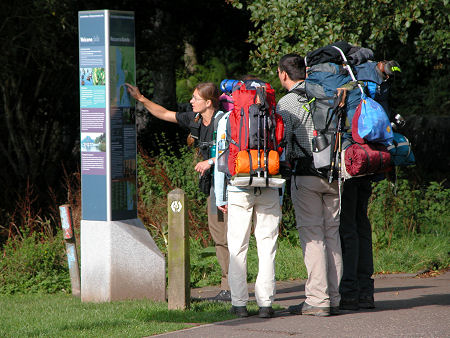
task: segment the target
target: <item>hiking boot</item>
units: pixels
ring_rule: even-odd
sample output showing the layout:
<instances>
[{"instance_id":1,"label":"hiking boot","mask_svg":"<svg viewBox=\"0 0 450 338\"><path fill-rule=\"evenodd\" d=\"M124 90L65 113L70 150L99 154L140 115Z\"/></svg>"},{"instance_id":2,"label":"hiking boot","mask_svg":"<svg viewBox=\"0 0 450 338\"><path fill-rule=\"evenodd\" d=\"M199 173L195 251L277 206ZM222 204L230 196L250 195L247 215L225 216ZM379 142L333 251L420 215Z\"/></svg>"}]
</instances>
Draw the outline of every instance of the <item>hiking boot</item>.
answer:
<instances>
[{"instance_id":1,"label":"hiking boot","mask_svg":"<svg viewBox=\"0 0 450 338\"><path fill-rule=\"evenodd\" d=\"M222 290L214 297L207 299L211 301L222 302L230 302L231 300L231 292L228 290Z\"/></svg>"},{"instance_id":2,"label":"hiking boot","mask_svg":"<svg viewBox=\"0 0 450 338\"><path fill-rule=\"evenodd\" d=\"M297 315L301 315L302 313L301 311L303 303L302 303L298 305L293 305L288 307L288 311L292 314Z\"/></svg>"},{"instance_id":3,"label":"hiking boot","mask_svg":"<svg viewBox=\"0 0 450 338\"><path fill-rule=\"evenodd\" d=\"M270 306L268 307L261 307L259 308L258 317L261 318L270 318L274 316L274 311L272 307Z\"/></svg>"},{"instance_id":4,"label":"hiking boot","mask_svg":"<svg viewBox=\"0 0 450 338\"><path fill-rule=\"evenodd\" d=\"M310 305L305 302L302 303L298 305L289 306L288 310L291 314L302 315L306 315L321 316L325 317L326 316L330 316L330 307L315 307Z\"/></svg>"},{"instance_id":5,"label":"hiking boot","mask_svg":"<svg viewBox=\"0 0 450 338\"><path fill-rule=\"evenodd\" d=\"M250 316L249 315L246 306L235 306L233 305L230 310L230 313L237 315L237 316L242 318Z\"/></svg>"},{"instance_id":6,"label":"hiking boot","mask_svg":"<svg viewBox=\"0 0 450 338\"><path fill-rule=\"evenodd\" d=\"M354 311L359 310L359 303L357 299L355 298L341 298L339 308L341 310L350 310Z\"/></svg>"},{"instance_id":7,"label":"hiking boot","mask_svg":"<svg viewBox=\"0 0 450 338\"><path fill-rule=\"evenodd\" d=\"M326 316L330 316L330 307L318 307L312 306L305 302L303 302L302 309L302 315L306 315L321 316L325 317Z\"/></svg>"},{"instance_id":8,"label":"hiking boot","mask_svg":"<svg viewBox=\"0 0 450 338\"><path fill-rule=\"evenodd\" d=\"M360 296L359 299L359 307L365 309L371 309L375 308L374 299L374 297L372 296L366 295L368 296Z\"/></svg>"},{"instance_id":9,"label":"hiking boot","mask_svg":"<svg viewBox=\"0 0 450 338\"><path fill-rule=\"evenodd\" d=\"M331 306L330 309L330 315L339 315L340 313L340 311L339 306Z\"/></svg>"}]
</instances>

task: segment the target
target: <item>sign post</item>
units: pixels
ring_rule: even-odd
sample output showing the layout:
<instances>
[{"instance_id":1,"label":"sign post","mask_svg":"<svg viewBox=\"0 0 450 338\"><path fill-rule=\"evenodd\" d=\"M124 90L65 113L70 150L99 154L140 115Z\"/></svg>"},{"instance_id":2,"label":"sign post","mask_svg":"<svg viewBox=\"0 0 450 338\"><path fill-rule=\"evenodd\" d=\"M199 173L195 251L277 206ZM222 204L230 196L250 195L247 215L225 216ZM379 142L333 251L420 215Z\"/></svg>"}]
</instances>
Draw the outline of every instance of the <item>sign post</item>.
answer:
<instances>
[{"instance_id":1,"label":"sign post","mask_svg":"<svg viewBox=\"0 0 450 338\"><path fill-rule=\"evenodd\" d=\"M70 205L66 204L59 207L62 228L68 262L69 271L71 282L72 295L80 298L80 276L78 258L75 236L73 230L72 212L71 211Z\"/></svg>"},{"instance_id":2,"label":"sign post","mask_svg":"<svg viewBox=\"0 0 450 338\"><path fill-rule=\"evenodd\" d=\"M185 310L190 307L190 262L189 239L189 229L187 213L187 200L184 191L179 188L171 191L168 195L168 306L169 310L178 309Z\"/></svg>"},{"instance_id":3,"label":"sign post","mask_svg":"<svg viewBox=\"0 0 450 338\"><path fill-rule=\"evenodd\" d=\"M98 10L78 12L79 30L79 77L80 95L82 216L81 227L81 301L106 301L136 298L147 298L157 300L165 300L165 259L141 221L137 217L137 188L135 103L126 90L125 82L135 84L135 48L134 13L125 11Z\"/></svg>"}]
</instances>

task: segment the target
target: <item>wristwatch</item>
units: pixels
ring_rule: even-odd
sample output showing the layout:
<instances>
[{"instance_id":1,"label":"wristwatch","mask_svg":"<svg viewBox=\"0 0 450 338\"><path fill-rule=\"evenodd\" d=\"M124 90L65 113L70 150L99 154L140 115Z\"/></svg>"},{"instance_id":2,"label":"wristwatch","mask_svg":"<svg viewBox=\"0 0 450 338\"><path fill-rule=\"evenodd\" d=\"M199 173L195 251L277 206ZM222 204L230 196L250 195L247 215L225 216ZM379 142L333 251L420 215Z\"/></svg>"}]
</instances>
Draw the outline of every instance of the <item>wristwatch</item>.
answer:
<instances>
[{"instance_id":1,"label":"wristwatch","mask_svg":"<svg viewBox=\"0 0 450 338\"><path fill-rule=\"evenodd\" d=\"M213 164L214 166L214 162L211 158L209 159L208 160L208 164L212 166Z\"/></svg>"}]
</instances>

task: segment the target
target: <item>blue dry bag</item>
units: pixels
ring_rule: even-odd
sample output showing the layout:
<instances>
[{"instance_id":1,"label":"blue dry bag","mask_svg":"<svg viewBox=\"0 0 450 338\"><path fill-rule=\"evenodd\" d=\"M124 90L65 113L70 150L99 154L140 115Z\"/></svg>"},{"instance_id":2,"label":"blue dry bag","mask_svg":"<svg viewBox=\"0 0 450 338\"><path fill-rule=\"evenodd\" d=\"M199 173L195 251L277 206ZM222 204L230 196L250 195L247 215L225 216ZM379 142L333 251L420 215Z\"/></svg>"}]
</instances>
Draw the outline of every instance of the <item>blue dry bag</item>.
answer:
<instances>
[{"instance_id":1,"label":"blue dry bag","mask_svg":"<svg viewBox=\"0 0 450 338\"><path fill-rule=\"evenodd\" d=\"M394 137L389 118L381 105L371 98L363 94L360 102L356 110L352 120L352 138L358 143L374 142L386 145L391 145Z\"/></svg>"},{"instance_id":2,"label":"blue dry bag","mask_svg":"<svg viewBox=\"0 0 450 338\"><path fill-rule=\"evenodd\" d=\"M394 138L391 145L387 147L387 148L391 155L391 159L392 163L396 166L407 166L415 164L415 157L411 149L411 145L408 139L404 136L398 133L394 133Z\"/></svg>"}]
</instances>

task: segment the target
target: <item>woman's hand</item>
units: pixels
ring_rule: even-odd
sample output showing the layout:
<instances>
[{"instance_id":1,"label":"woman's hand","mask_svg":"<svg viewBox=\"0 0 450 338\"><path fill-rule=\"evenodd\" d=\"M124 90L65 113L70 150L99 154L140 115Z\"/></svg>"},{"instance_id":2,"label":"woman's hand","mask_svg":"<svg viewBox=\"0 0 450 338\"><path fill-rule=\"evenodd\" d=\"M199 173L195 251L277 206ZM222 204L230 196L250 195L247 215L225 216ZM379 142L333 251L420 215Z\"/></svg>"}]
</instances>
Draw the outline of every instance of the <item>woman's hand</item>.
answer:
<instances>
[{"instance_id":1,"label":"woman's hand","mask_svg":"<svg viewBox=\"0 0 450 338\"><path fill-rule=\"evenodd\" d=\"M228 206L227 204L223 206L218 206L218 209L224 213L224 214L227 213Z\"/></svg>"},{"instance_id":2,"label":"woman's hand","mask_svg":"<svg viewBox=\"0 0 450 338\"><path fill-rule=\"evenodd\" d=\"M345 102L347 94L347 88L337 88L337 96L341 98L339 105L339 107L343 107L345 106Z\"/></svg>"},{"instance_id":3,"label":"woman's hand","mask_svg":"<svg viewBox=\"0 0 450 338\"><path fill-rule=\"evenodd\" d=\"M144 97L140 92L138 88L138 87L132 85L128 83L125 83L125 84L130 95L135 99L140 102Z\"/></svg>"},{"instance_id":4,"label":"woman's hand","mask_svg":"<svg viewBox=\"0 0 450 338\"><path fill-rule=\"evenodd\" d=\"M211 166L208 162L208 160L198 162L194 169L202 175L209 169L211 168Z\"/></svg>"}]
</instances>

